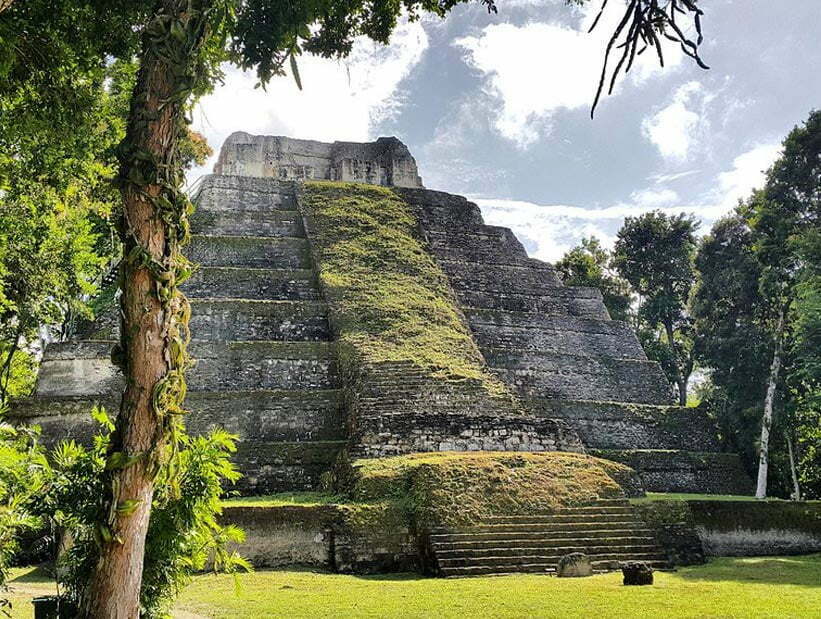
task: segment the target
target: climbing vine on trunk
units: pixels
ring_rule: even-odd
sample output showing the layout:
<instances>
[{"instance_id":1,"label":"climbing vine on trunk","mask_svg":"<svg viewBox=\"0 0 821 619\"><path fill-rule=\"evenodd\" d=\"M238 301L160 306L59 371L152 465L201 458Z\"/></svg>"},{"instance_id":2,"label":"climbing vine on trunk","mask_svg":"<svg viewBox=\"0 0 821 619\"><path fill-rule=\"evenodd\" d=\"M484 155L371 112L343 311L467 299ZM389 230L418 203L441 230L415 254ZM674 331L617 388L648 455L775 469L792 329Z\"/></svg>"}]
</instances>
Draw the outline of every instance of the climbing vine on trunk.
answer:
<instances>
[{"instance_id":1,"label":"climbing vine on trunk","mask_svg":"<svg viewBox=\"0 0 821 619\"><path fill-rule=\"evenodd\" d=\"M127 135L120 147L120 177L123 211L120 231L125 254L121 269L121 340L112 353L112 360L122 368L127 379L116 430L106 459L107 495L97 532L100 554L85 603L89 617L138 617L144 543L150 515L154 481L162 466L170 466L172 481L186 389L185 371L190 364L188 353L190 305L178 287L192 272L192 266L181 251L189 237L189 222L192 206L183 190L184 175L178 147L187 130L185 111L190 96L208 68L201 54L206 37L212 1L164 0L143 32L140 70L132 99Z\"/></svg>"}]
</instances>

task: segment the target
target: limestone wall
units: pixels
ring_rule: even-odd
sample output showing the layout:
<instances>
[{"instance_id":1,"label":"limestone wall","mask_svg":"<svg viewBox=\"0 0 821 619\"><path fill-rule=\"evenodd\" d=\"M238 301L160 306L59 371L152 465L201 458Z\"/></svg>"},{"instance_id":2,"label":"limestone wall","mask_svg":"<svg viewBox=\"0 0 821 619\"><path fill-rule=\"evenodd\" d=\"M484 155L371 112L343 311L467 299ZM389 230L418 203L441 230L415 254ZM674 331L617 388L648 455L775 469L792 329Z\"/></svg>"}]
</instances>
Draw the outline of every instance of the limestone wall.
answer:
<instances>
[{"instance_id":1,"label":"limestone wall","mask_svg":"<svg viewBox=\"0 0 821 619\"><path fill-rule=\"evenodd\" d=\"M706 500L668 501L659 500L636 505L644 520L652 524L666 541L665 547L679 554L678 564L697 563L699 554L706 556L756 556L802 554L821 552L821 502L755 501Z\"/></svg>"},{"instance_id":2,"label":"limestone wall","mask_svg":"<svg viewBox=\"0 0 821 619\"><path fill-rule=\"evenodd\" d=\"M338 142L328 143L277 136L255 136L242 132L231 134L224 143L214 170L215 174L251 177L267 177L282 180L333 180L390 186L411 187L422 187L422 182L417 171L416 163L405 145L395 138L379 138L376 142L366 143Z\"/></svg>"},{"instance_id":3,"label":"limestone wall","mask_svg":"<svg viewBox=\"0 0 821 619\"><path fill-rule=\"evenodd\" d=\"M377 573L420 570L419 544L415 535L405 526L376 521L367 526L353 525L345 508L333 505L308 506L255 507L251 506L226 507L220 519L222 523L237 525L246 532L246 542L236 545L236 550L257 568L305 566L329 569L342 573Z\"/></svg>"}]
</instances>

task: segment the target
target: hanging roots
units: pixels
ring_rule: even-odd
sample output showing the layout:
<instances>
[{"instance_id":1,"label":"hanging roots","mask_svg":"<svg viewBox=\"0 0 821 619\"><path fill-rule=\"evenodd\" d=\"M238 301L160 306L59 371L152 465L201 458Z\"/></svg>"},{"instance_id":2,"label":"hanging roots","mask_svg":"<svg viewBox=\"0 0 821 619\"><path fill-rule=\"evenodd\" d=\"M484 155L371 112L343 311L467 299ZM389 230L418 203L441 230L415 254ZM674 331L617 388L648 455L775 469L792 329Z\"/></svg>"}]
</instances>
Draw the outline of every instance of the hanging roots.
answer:
<instances>
[{"instance_id":1,"label":"hanging roots","mask_svg":"<svg viewBox=\"0 0 821 619\"><path fill-rule=\"evenodd\" d=\"M123 173L119 180L123 187L151 204L165 229L165 248L161 257L153 256L134 234L126 220L123 226L123 239L128 249L125 259L130 271L143 268L149 272L154 284L154 292L163 310L164 355L168 371L154 386L150 404L161 426L155 445L170 447L159 454L156 447L149 453L118 461L113 468L121 468L144 456L150 457L150 469L155 476L163 463L168 463L172 478L175 470L186 392L185 371L192 365L187 349L190 339L189 322L191 311L189 302L179 290L179 285L193 274L194 266L181 252L190 235L189 217L194 208L183 189L184 175L178 150L180 141L187 133L184 107L205 70L199 52L206 33L209 11L192 8L190 1L184 13L157 15L146 27L144 34L145 49L167 67L168 73L179 86L159 107L160 112L172 105L174 121L173 145L161 161L136 144L135 136L144 134L151 123L157 120L157 111L149 112L141 105L142 114L132 121L127 137L120 146L119 152ZM123 353L128 343L128 334L124 333L120 348L115 354L118 361L124 359ZM135 93L135 101L147 102L147 91Z\"/></svg>"}]
</instances>

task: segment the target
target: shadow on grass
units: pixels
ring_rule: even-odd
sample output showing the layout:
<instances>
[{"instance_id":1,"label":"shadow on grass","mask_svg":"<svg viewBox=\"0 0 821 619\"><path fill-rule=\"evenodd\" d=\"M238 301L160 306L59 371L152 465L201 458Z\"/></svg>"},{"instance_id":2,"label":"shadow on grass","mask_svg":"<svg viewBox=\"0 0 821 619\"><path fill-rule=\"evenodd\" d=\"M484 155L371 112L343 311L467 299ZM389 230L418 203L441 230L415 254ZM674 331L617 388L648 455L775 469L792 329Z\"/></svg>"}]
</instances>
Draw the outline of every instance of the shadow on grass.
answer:
<instances>
[{"instance_id":1,"label":"shadow on grass","mask_svg":"<svg viewBox=\"0 0 821 619\"><path fill-rule=\"evenodd\" d=\"M821 587L821 553L812 555L759 557L725 557L713 559L708 565L682 568L677 572L684 581L727 581L739 583L761 583L793 585L812 587Z\"/></svg>"},{"instance_id":2,"label":"shadow on grass","mask_svg":"<svg viewBox=\"0 0 821 619\"><path fill-rule=\"evenodd\" d=\"M26 568L20 568L24 571L18 575L16 569L12 573L12 577L8 582L12 585L16 583L21 584L48 584L53 583L55 579L55 575L52 566L41 565L36 567Z\"/></svg>"}]
</instances>

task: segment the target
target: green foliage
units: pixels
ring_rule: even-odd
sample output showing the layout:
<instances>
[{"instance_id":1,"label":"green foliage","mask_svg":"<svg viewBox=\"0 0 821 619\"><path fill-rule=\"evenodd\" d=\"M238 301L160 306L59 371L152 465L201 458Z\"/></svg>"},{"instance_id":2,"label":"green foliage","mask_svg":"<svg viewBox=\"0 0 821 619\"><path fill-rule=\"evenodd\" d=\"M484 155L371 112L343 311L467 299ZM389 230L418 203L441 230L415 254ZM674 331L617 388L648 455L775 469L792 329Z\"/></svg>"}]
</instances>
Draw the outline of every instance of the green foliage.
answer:
<instances>
[{"instance_id":1,"label":"green foliage","mask_svg":"<svg viewBox=\"0 0 821 619\"><path fill-rule=\"evenodd\" d=\"M4 595L7 590L7 579L9 571L9 562L19 548L20 534L36 529L41 522L32 511L31 506L42 490L49 470L48 464L42 451L37 444L37 432L29 429L17 429L0 421L0 613L5 613L9 605Z\"/></svg>"},{"instance_id":2,"label":"green foliage","mask_svg":"<svg viewBox=\"0 0 821 619\"><path fill-rule=\"evenodd\" d=\"M588 286L598 288L602 293L604 303L612 320L630 321L632 294L628 282L619 276L614 270L610 253L602 247L597 237L583 238L580 245L568 251L555 266L565 286Z\"/></svg>"},{"instance_id":3,"label":"green foliage","mask_svg":"<svg viewBox=\"0 0 821 619\"><path fill-rule=\"evenodd\" d=\"M19 381L27 349L38 336L40 327L50 327L64 337L75 320L90 315L86 300L96 291L95 282L118 251L113 231L117 193L110 181L114 175L115 147L124 134L128 75L121 61L107 65L81 46L87 32L60 40L60 28L76 27L85 12L68 2L35 2L18 3L0 17L0 38L9 44L0 51L0 94L0 296L0 368L16 367ZM112 30L104 40L88 42L95 49L122 49L111 39L117 36ZM3 382L0 398L3 402L16 388ZM39 45L50 52L42 55Z\"/></svg>"},{"instance_id":4,"label":"green foliage","mask_svg":"<svg viewBox=\"0 0 821 619\"><path fill-rule=\"evenodd\" d=\"M739 451L752 472L756 462L764 398L776 339L784 338L783 370L777 382L776 412L772 428L770 483L772 493L786 497L793 491L786 438L794 442L799 476L806 498L821 497L821 462L818 451L821 440L821 366L818 352L821 348L821 239L819 232L819 179L821 175L821 112L813 112L803 126L796 127L784 141L784 153L768 172L766 185L738 207L734 214L718 221L700 245L696 261L699 278L691 303L696 335L695 351L701 363L710 370L710 383L705 390L706 399L720 426L727 446ZM780 308L786 308L787 321L782 333L775 332Z\"/></svg>"},{"instance_id":5,"label":"green foliage","mask_svg":"<svg viewBox=\"0 0 821 619\"><path fill-rule=\"evenodd\" d=\"M772 340L762 322L762 301L758 287L761 269L754 255L751 231L745 220L736 214L720 219L700 244L696 260L698 279L691 301L695 332L695 353L700 362L710 370L710 384L705 390L704 396L718 424L725 447L741 454L748 471L754 470L757 455L755 448L770 359L772 355Z\"/></svg>"},{"instance_id":6,"label":"green foliage","mask_svg":"<svg viewBox=\"0 0 821 619\"><path fill-rule=\"evenodd\" d=\"M612 498L622 496L621 488L613 478L630 473L628 467L588 456L556 452L534 453L499 452L436 452L354 461L352 475L339 490L355 502L384 502L399 506L408 514L408 519L415 527L424 528L438 524L459 525L475 523L489 516L522 514L543 511L554 511L563 506L579 504L599 498Z\"/></svg>"},{"instance_id":7,"label":"green foliage","mask_svg":"<svg viewBox=\"0 0 821 619\"><path fill-rule=\"evenodd\" d=\"M243 532L233 526L221 526L217 519L222 510L221 496L226 483L232 483L240 477L230 460L236 438L220 430L216 430L207 436L182 438L179 447L178 470L164 469L157 481L146 543L141 600L141 617L165 617L176 596L189 581L193 573L209 568L222 573L249 569L248 563L230 550L230 544L242 541ZM105 508L103 470L112 463L112 457L107 454L111 425L99 410L96 417L105 422L103 433L97 436L92 448L85 448L71 441L61 443L51 454L54 470L47 492L37 505L44 516L53 518L57 525L70 531L73 543L62 559L62 584L68 598L76 603L83 599L90 573L96 563L100 543L105 536L98 523L106 521L101 513ZM118 505L118 510L126 513L135 505Z\"/></svg>"},{"instance_id":8,"label":"green foliage","mask_svg":"<svg viewBox=\"0 0 821 619\"><path fill-rule=\"evenodd\" d=\"M636 217L628 217L619 231L614 250L613 264L621 276L628 281L639 296L639 317L650 330L643 338L645 344L655 339L656 345L650 349L651 357L660 361L669 379L677 385L680 404L685 406L687 398L687 383L694 366L691 322L687 310L687 303L695 278L694 259L696 248L695 232L697 224L691 215L668 216L659 210Z\"/></svg>"},{"instance_id":9,"label":"green foliage","mask_svg":"<svg viewBox=\"0 0 821 619\"><path fill-rule=\"evenodd\" d=\"M481 357L444 274L427 251L418 233L418 224L410 207L392 190L376 186L325 182L305 183L302 202L310 224L321 284L329 301L332 320L342 347L349 347L359 359L347 359L349 365L387 361L410 361L434 375L453 380L475 379L480 381L491 394L505 393L505 388L484 368Z\"/></svg>"}]
</instances>

